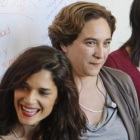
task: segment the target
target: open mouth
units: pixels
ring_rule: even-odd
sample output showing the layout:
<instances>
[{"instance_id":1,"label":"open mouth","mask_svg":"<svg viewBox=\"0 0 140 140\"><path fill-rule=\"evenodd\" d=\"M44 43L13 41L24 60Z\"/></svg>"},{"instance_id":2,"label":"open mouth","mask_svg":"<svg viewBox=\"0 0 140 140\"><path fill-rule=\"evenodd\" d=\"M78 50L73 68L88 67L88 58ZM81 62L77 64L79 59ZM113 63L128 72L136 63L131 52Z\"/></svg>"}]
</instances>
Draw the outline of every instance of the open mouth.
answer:
<instances>
[{"instance_id":1,"label":"open mouth","mask_svg":"<svg viewBox=\"0 0 140 140\"><path fill-rule=\"evenodd\" d=\"M40 110L40 109L33 108L29 108L25 106L21 105L21 109L23 114L24 115L28 117L32 117L36 115Z\"/></svg>"}]
</instances>

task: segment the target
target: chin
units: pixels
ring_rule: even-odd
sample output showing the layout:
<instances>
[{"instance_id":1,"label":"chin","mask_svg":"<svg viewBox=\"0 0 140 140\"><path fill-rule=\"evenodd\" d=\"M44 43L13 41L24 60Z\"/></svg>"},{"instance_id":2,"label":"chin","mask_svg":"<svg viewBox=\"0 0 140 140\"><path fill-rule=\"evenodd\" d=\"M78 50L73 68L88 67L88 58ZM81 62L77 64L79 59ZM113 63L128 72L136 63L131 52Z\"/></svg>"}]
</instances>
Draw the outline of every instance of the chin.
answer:
<instances>
[{"instance_id":1,"label":"chin","mask_svg":"<svg viewBox=\"0 0 140 140\"><path fill-rule=\"evenodd\" d=\"M99 71L95 71L93 72L94 71L91 72L87 75L93 77L98 75Z\"/></svg>"},{"instance_id":2,"label":"chin","mask_svg":"<svg viewBox=\"0 0 140 140\"><path fill-rule=\"evenodd\" d=\"M99 74L93 74L89 76L94 77L98 75Z\"/></svg>"},{"instance_id":3,"label":"chin","mask_svg":"<svg viewBox=\"0 0 140 140\"><path fill-rule=\"evenodd\" d=\"M19 121L22 125L31 126L35 126L39 124L39 122L30 121L24 120L19 120Z\"/></svg>"},{"instance_id":4,"label":"chin","mask_svg":"<svg viewBox=\"0 0 140 140\"><path fill-rule=\"evenodd\" d=\"M28 122L24 123L20 123L23 125L30 126L36 126L40 123L31 123L33 122L29 123L31 122L27 123Z\"/></svg>"}]
</instances>

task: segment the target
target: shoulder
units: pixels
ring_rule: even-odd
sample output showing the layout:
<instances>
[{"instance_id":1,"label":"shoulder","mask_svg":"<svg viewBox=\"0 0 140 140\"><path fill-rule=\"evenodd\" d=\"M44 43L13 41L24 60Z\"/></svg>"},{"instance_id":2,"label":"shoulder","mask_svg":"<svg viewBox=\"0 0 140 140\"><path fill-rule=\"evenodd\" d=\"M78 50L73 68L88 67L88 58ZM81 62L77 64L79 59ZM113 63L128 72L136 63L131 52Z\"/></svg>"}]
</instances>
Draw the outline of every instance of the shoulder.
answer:
<instances>
[{"instance_id":1,"label":"shoulder","mask_svg":"<svg viewBox=\"0 0 140 140\"><path fill-rule=\"evenodd\" d=\"M101 70L101 73L106 73L109 75L107 76L112 76L117 79L120 80L126 81L124 80L132 81L129 75L122 71L118 69L108 67L104 66L103 66Z\"/></svg>"},{"instance_id":2,"label":"shoulder","mask_svg":"<svg viewBox=\"0 0 140 140\"><path fill-rule=\"evenodd\" d=\"M104 66L103 66L100 72L100 73L102 76L103 80L106 84L107 86L112 87L113 87L114 90L117 90L117 93L121 93L122 96L121 97L125 98L126 103L130 105L127 105L131 108L130 110L134 112L134 116L137 116L136 119L138 116L139 120L138 120L140 124L140 117L139 106L137 94L133 83L129 75L128 75L122 71L117 69L112 68ZM116 94L119 95L120 95L120 94ZM115 87L114 85L115 83Z\"/></svg>"},{"instance_id":3,"label":"shoulder","mask_svg":"<svg viewBox=\"0 0 140 140\"><path fill-rule=\"evenodd\" d=\"M0 136L0 140L11 140L15 139L15 136L13 134L9 133L10 134Z\"/></svg>"},{"instance_id":4,"label":"shoulder","mask_svg":"<svg viewBox=\"0 0 140 140\"><path fill-rule=\"evenodd\" d=\"M120 70L116 69L103 66L100 72L101 72L101 74L104 80L107 84L108 85L114 87L114 89L115 89L123 95L125 96L125 100L126 98L130 104L131 102L131 106L133 106L133 109L136 110L137 114L140 114L138 113L139 111L139 107L137 94L133 83L132 80L129 75L128 75L124 72ZM116 86L114 86L115 83ZM114 84L112 84L113 82Z\"/></svg>"},{"instance_id":5,"label":"shoulder","mask_svg":"<svg viewBox=\"0 0 140 140\"><path fill-rule=\"evenodd\" d=\"M3 139L0 135L0 140L6 140L4 139Z\"/></svg>"},{"instance_id":6,"label":"shoulder","mask_svg":"<svg viewBox=\"0 0 140 140\"><path fill-rule=\"evenodd\" d=\"M135 88L133 83L132 80L129 75L124 72L120 70L108 67L103 66L101 70L101 74L104 80L105 79L108 83L108 85L115 86L111 83L115 83L116 86L119 91L122 90L123 94L127 95L134 100L134 101L137 105L136 106L138 105L137 96Z\"/></svg>"},{"instance_id":7,"label":"shoulder","mask_svg":"<svg viewBox=\"0 0 140 140\"><path fill-rule=\"evenodd\" d=\"M133 84L132 80L129 75L124 72L120 70L104 66L103 66L101 70L101 74L103 78L109 81L111 82L109 83L115 83L119 89L120 86L122 90L123 88L123 91L129 94L129 93L131 94L132 92L132 95L134 91L135 92L134 84Z\"/></svg>"},{"instance_id":8,"label":"shoulder","mask_svg":"<svg viewBox=\"0 0 140 140\"><path fill-rule=\"evenodd\" d=\"M4 136L0 136L0 140L12 140L13 138L14 137Z\"/></svg>"}]
</instances>

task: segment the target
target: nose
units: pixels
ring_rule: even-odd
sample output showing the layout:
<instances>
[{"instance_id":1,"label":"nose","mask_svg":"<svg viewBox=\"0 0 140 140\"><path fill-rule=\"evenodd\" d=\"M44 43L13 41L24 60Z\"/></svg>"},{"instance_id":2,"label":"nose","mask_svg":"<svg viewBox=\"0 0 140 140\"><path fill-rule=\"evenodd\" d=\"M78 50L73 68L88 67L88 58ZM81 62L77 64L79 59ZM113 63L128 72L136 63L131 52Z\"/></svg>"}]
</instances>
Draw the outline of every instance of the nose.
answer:
<instances>
[{"instance_id":1,"label":"nose","mask_svg":"<svg viewBox=\"0 0 140 140\"><path fill-rule=\"evenodd\" d=\"M104 57L104 49L102 45L97 45L99 46L96 46L93 56L99 59L105 58Z\"/></svg>"},{"instance_id":2,"label":"nose","mask_svg":"<svg viewBox=\"0 0 140 140\"><path fill-rule=\"evenodd\" d=\"M31 91L25 94L27 95L24 97L24 102L29 105L32 104L36 103L37 102L37 98L36 93L35 91Z\"/></svg>"}]
</instances>

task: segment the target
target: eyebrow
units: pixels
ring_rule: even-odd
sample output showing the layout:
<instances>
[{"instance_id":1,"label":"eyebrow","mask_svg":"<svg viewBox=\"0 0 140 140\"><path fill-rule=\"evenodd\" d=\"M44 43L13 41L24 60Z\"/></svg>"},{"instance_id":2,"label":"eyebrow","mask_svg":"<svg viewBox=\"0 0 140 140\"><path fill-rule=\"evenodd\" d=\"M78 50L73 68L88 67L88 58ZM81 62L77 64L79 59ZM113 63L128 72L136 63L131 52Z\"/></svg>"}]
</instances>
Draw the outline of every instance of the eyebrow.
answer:
<instances>
[{"instance_id":1,"label":"eyebrow","mask_svg":"<svg viewBox=\"0 0 140 140\"><path fill-rule=\"evenodd\" d=\"M40 90L47 91L51 90L52 89L46 88L37 88ZM30 86L27 82L23 82L22 85L26 85L26 86L30 87Z\"/></svg>"},{"instance_id":2,"label":"eyebrow","mask_svg":"<svg viewBox=\"0 0 140 140\"><path fill-rule=\"evenodd\" d=\"M83 40L85 41L90 40L97 41L99 39L93 38L87 38ZM113 38L108 38L104 41L111 41L112 39Z\"/></svg>"},{"instance_id":3,"label":"eyebrow","mask_svg":"<svg viewBox=\"0 0 140 140\"><path fill-rule=\"evenodd\" d=\"M29 84L25 82L24 82L20 85L25 85L29 86Z\"/></svg>"},{"instance_id":4,"label":"eyebrow","mask_svg":"<svg viewBox=\"0 0 140 140\"><path fill-rule=\"evenodd\" d=\"M51 90L52 89L40 88L38 89L45 91Z\"/></svg>"}]
</instances>

